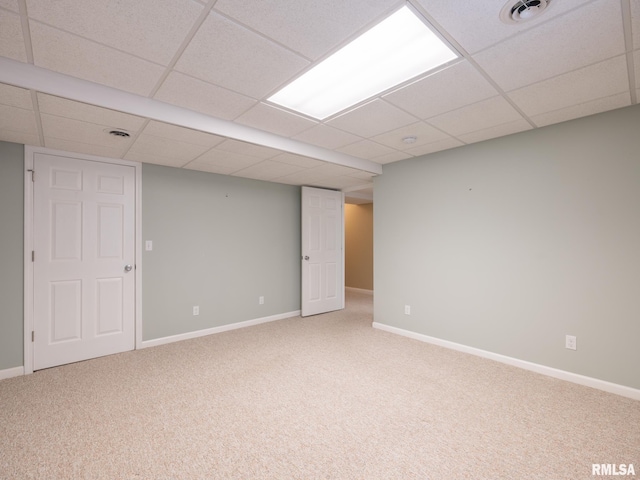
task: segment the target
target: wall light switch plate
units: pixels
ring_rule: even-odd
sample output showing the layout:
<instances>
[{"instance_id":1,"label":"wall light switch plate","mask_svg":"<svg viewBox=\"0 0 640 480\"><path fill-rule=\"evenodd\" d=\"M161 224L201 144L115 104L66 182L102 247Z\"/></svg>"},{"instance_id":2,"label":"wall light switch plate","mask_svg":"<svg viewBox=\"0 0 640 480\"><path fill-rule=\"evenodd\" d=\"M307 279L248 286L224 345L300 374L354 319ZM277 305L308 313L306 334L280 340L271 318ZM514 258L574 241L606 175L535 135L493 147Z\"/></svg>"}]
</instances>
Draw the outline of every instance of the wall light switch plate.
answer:
<instances>
[{"instance_id":1,"label":"wall light switch plate","mask_svg":"<svg viewBox=\"0 0 640 480\"><path fill-rule=\"evenodd\" d=\"M147 240L145 243L145 250L148 251L152 251L153 249L152 241L151 240Z\"/></svg>"},{"instance_id":2,"label":"wall light switch plate","mask_svg":"<svg viewBox=\"0 0 640 480\"><path fill-rule=\"evenodd\" d=\"M199 315L199 306L193 306L193 315L195 316Z\"/></svg>"},{"instance_id":3,"label":"wall light switch plate","mask_svg":"<svg viewBox=\"0 0 640 480\"><path fill-rule=\"evenodd\" d=\"M405 305L404 308L404 314L406 315L410 315L411 313L411 309L410 305Z\"/></svg>"}]
</instances>

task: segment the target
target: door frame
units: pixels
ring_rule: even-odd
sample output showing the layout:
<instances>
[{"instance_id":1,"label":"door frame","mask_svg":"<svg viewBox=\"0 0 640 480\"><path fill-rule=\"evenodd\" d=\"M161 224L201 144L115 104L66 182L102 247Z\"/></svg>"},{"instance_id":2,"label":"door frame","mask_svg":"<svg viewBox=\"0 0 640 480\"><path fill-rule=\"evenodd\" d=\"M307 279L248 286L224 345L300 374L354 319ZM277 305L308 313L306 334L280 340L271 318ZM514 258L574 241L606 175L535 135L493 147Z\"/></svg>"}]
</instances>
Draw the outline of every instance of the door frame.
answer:
<instances>
[{"instance_id":1,"label":"door frame","mask_svg":"<svg viewBox=\"0 0 640 480\"><path fill-rule=\"evenodd\" d=\"M142 198L141 192L142 182L142 163L63 151L41 147L25 146L24 155L25 174L24 179L24 315L24 374L33 374L33 357L34 351L32 339L32 332L34 328L34 267L32 259L32 254L34 247L34 185L31 174L34 168L34 156L38 153L68 157L84 161L90 161L134 167L135 181L135 207L134 211L135 219L134 233L135 237L135 267L134 296L135 300L134 324L135 336L134 349L139 349L142 342L142 304L141 300L142 284L142 225L141 220Z\"/></svg>"}]
</instances>

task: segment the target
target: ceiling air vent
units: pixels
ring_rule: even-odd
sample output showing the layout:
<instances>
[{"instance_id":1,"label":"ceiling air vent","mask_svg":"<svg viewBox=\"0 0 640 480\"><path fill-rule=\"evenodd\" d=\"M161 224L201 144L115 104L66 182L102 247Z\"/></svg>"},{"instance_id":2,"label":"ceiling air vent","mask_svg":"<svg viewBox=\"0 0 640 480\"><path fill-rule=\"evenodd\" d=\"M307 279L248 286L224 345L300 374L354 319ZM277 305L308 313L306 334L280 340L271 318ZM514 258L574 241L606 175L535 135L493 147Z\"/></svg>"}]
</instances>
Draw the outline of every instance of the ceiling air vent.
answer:
<instances>
[{"instance_id":1,"label":"ceiling air vent","mask_svg":"<svg viewBox=\"0 0 640 480\"><path fill-rule=\"evenodd\" d=\"M538 17L546 10L550 7L552 0L510 0L502 9L500 13L500 19L507 24L513 24L520 23L531 20Z\"/></svg>"},{"instance_id":2,"label":"ceiling air vent","mask_svg":"<svg viewBox=\"0 0 640 480\"><path fill-rule=\"evenodd\" d=\"M130 134L126 131L118 129L113 129L115 130L108 130L108 133L111 135L118 137L130 137Z\"/></svg>"}]
</instances>

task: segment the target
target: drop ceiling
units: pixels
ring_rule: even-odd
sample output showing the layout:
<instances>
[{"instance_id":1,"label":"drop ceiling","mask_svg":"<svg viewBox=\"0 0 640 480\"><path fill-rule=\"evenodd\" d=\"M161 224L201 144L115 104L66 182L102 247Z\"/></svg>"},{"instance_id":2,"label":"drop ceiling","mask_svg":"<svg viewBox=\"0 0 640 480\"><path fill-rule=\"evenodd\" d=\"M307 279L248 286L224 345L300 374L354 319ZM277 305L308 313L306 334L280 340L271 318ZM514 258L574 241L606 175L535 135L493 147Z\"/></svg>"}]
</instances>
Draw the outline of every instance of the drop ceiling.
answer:
<instances>
[{"instance_id":1,"label":"drop ceiling","mask_svg":"<svg viewBox=\"0 0 640 480\"><path fill-rule=\"evenodd\" d=\"M552 0L545 13L530 21L509 26L499 19L504 0L328 0L320 2L305 0L136 0L0 0L0 140L75 152L289 184L334 188L350 192L362 202L371 196L373 176L380 174L385 164L635 104L640 91L640 0ZM318 62L407 2L460 53L460 57L434 73L421 76L321 122L270 105L265 99ZM116 137L107 133L115 128L128 131L129 137ZM402 142L411 135L413 143Z\"/></svg>"}]
</instances>

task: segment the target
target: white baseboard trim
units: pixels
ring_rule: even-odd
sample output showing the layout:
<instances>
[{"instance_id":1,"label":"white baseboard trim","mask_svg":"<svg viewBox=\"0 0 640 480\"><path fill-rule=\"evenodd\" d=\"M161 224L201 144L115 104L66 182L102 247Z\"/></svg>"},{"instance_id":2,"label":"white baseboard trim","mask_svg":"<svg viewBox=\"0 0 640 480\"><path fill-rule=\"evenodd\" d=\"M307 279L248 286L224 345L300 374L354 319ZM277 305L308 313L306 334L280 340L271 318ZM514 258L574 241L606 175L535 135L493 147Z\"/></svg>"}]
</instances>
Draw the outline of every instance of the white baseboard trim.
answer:
<instances>
[{"instance_id":1,"label":"white baseboard trim","mask_svg":"<svg viewBox=\"0 0 640 480\"><path fill-rule=\"evenodd\" d=\"M284 319L301 315L301 310L294 311L250 320L196 331L151 340L143 341L136 347L139 349L153 347L166 344L200 337L224 332L232 330L254 326L260 324Z\"/></svg>"},{"instance_id":2,"label":"white baseboard trim","mask_svg":"<svg viewBox=\"0 0 640 480\"><path fill-rule=\"evenodd\" d=\"M636 400L640 400L640 390L594 378L581 375L499 354L483 350L449 341L390 326L376 322L374 322L372 327L391 333L396 334L417 340L485 358L548 376L601 390Z\"/></svg>"},{"instance_id":3,"label":"white baseboard trim","mask_svg":"<svg viewBox=\"0 0 640 480\"><path fill-rule=\"evenodd\" d=\"M16 367L2 370L0 370L0 380L6 379L19 376L24 375L24 368L25 367L21 366L20 367Z\"/></svg>"},{"instance_id":4,"label":"white baseboard trim","mask_svg":"<svg viewBox=\"0 0 640 480\"><path fill-rule=\"evenodd\" d=\"M346 292L347 291L350 291L360 293L371 295L375 294L373 290L363 289L352 287L345 287Z\"/></svg>"}]
</instances>

